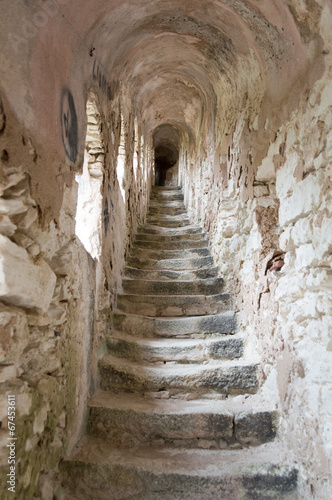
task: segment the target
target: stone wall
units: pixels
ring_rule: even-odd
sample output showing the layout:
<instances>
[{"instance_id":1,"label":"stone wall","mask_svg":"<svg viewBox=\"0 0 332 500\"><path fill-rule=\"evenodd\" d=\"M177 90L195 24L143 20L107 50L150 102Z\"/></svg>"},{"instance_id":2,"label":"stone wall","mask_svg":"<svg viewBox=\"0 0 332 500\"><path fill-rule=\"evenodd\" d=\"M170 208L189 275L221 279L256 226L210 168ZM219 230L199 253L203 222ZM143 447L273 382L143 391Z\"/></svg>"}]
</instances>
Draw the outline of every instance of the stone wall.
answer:
<instances>
[{"instance_id":1,"label":"stone wall","mask_svg":"<svg viewBox=\"0 0 332 500\"><path fill-rule=\"evenodd\" d=\"M331 452L332 409L331 300L332 277L331 268L332 226L331 198L332 120L332 56L326 48L323 52L325 64L324 73L310 91L300 95L298 106L279 127L257 168L249 167L261 144L256 147L253 138L249 149L250 137L245 122L238 121L237 128L215 147L214 138L208 136L203 154L199 151L189 154L189 146L182 151L180 176L185 192L185 200L193 220L202 223L210 239L212 252L237 310L239 327L247 336L246 349L253 360L259 359L262 364L266 395L274 402L281 415L280 436L299 468L299 497L303 500L328 498L330 494L329 483L332 471ZM320 29L327 47L331 42L327 27L332 14L326 8ZM260 123L266 123L274 117L259 117ZM246 163L241 163L246 154Z\"/></svg>"},{"instance_id":2,"label":"stone wall","mask_svg":"<svg viewBox=\"0 0 332 500\"><path fill-rule=\"evenodd\" d=\"M86 140L89 170L87 175L99 180L100 201L98 223L97 245L87 251L75 234L75 225L78 191L72 163L62 160L62 179L60 209L48 199L47 211L33 198L33 193L38 191L38 184L29 176L29 167L41 171L46 160L38 146L33 146L28 134L16 121L7 103L1 103L0 138L1 161L0 176L0 311L1 453L0 457L2 498L13 498L7 479L9 450L7 446L9 434L8 395L14 395L16 400L15 431L15 462L16 483L15 498L51 500L60 493L57 478L57 465L66 450L70 450L84 430L87 398L98 384L97 363L109 325L110 316L121 281L121 269L138 223L144 220L152 175L146 146L141 141L137 157L136 177L133 173L133 148L130 141L134 124L127 120L124 201L121 196L115 169L120 139L120 103L114 98L111 110L100 105L98 117L88 106L88 134ZM88 206L93 202L93 189L83 202ZM102 142L94 145L93 128ZM48 180L50 191L54 182L51 175ZM111 118L105 119L106 111Z\"/></svg>"}]
</instances>

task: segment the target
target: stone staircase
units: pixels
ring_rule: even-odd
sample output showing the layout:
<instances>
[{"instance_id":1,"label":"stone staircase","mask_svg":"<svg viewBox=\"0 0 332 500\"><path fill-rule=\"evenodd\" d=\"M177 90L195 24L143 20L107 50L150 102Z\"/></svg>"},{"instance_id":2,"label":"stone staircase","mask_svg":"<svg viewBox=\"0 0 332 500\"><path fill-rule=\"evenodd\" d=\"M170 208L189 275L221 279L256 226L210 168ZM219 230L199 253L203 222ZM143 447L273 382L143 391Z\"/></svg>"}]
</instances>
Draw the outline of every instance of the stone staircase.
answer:
<instances>
[{"instance_id":1,"label":"stone staircase","mask_svg":"<svg viewBox=\"0 0 332 500\"><path fill-rule=\"evenodd\" d=\"M229 294L221 292L223 283L209 253L207 240L199 227L191 225L186 213L180 188L156 188L152 190L148 223L139 228L130 257L124 270L123 293L118 295L117 311L113 316L113 327L107 338L108 353L100 360L100 390L89 401L88 433L71 456L65 458L61 465L64 489L68 500L193 500L296 499L297 472L289 463L276 437L278 416L266 403L260 393L260 367L246 360L243 334L237 332L236 317L229 305Z\"/></svg>"}]
</instances>

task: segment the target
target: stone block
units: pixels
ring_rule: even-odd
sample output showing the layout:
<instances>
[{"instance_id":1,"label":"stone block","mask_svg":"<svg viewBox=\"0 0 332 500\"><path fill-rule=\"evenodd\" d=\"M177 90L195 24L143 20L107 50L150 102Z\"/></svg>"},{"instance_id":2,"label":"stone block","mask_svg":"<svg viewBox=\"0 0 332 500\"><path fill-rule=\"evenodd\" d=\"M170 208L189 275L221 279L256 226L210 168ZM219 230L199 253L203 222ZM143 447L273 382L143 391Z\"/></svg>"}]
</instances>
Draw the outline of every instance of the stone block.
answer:
<instances>
[{"instance_id":1,"label":"stone block","mask_svg":"<svg viewBox=\"0 0 332 500\"><path fill-rule=\"evenodd\" d=\"M316 209L319 203L321 192L321 188L314 173L312 173L303 180L298 182L293 189L293 193L288 197L284 199L281 199L279 213L279 221L281 226L287 225L289 223L295 221L301 217L308 214Z\"/></svg>"},{"instance_id":2,"label":"stone block","mask_svg":"<svg viewBox=\"0 0 332 500\"><path fill-rule=\"evenodd\" d=\"M0 217L0 233L6 236L11 237L15 232L17 227L10 219L7 215L3 215L1 216Z\"/></svg>"},{"instance_id":3,"label":"stone block","mask_svg":"<svg viewBox=\"0 0 332 500\"><path fill-rule=\"evenodd\" d=\"M28 208L20 199L6 199L0 198L0 215L6 215L11 216L20 214L25 212L29 209Z\"/></svg>"},{"instance_id":4,"label":"stone block","mask_svg":"<svg viewBox=\"0 0 332 500\"><path fill-rule=\"evenodd\" d=\"M29 333L26 314L22 311L1 305L0 308L0 363L14 361L18 359L24 350L28 343Z\"/></svg>"},{"instance_id":5,"label":"stone block","mask_svg":"<svg viewBox=\"0 0 332 500\"><path fill-rule=\"evenodd\" d=\"M235 438L243 444L248 444L255 445L270 441L274 439L276 435L277 414L274 412L265 411L261 412L257 412L247 413L245 412L237 414L234 421L235 425Z\"/></svg>"},{"instance_id":6,"label":"stone block","mask_svg":"<svg viewBox=\"0 0 332 500\"><path fill-rule=\"evenodd\" d=\"M267 185L256 185L258 186L254 186L254 197L257 198L258 198L270 195L269 194L269 189Z\"/></svg>"},{"instance_id":7,"label":"stone block","mask_svg":"<svg viewBox=\"0 0 332 500\"><path fill-rule=\"evenodd\" d=\"M310 218L305 218L297 221L292 230L292 239L293 241L295 246L299 246L304 244L311 243L313 234L311 227L312 222Z\"/></svg>"},{"instance_id":8,"label":"stone block","mask_svg":"<svg viewBox=\"0 0 332 500\"><path fill-rule=\"evenodd\" d=\"M18 246L11 241L6 237L0 234L0 299L7 303L15 306L41 310L45 312L48 308L51 302L56 282L56 276L46 262L42 259L34 262L26 250Z\"/></svg>"},{"instance_id":9,"label":"stone block","mask_svg":"<svg viewBox=\"0 0 332 500\"><path fill-rule=\"evenodd\" d=\"M304 268L308 268L314 266L318 264L315 249L314 249L312 244L305 244L296 249L296 257L295 266L297 271L298 271Z\"/></svg>"}]
</instances>

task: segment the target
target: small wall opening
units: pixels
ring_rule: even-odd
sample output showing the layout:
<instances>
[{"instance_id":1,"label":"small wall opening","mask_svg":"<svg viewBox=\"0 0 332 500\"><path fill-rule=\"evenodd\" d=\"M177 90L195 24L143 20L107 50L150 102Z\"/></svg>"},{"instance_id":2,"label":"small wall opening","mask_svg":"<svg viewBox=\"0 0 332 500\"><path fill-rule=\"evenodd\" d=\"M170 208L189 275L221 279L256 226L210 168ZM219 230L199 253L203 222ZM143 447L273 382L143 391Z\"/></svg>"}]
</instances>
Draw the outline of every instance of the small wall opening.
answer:
<instances>
[{"instance_id":1,"label":"small wall opening","mask_svg":"<svg viewBox=\"0 0 332 500\"><path fill-rule=\"evenodd\" d=\"M75 233L82 243L89 254L95 259L100 260L102 249L102 204L103 200L102 191L104 177L105 155L105 149L101 134L102 125L95 94L91 91L88 96L86 109L87 117L87 128L83 168L82 174L76 174L75 179L78 184L78 192Z\"/></svg>"},{"instance_id":2,"label":"small wall opening","mask_svg":"<svg viewBox=\"0 0 332 500\"><path fill-rule=\"evenodd\" d=\"M155 185L160 186L177 186L178 184L179 141L180 138L178 130L172 126L167 124L168 125L163 125L157 128L153 136L153 140L155 161Z\"/></svg>"},{"instance_id":3,"label":"small wall opening","mask_svg":"<svg viewBox=\"0 0 332 500\"><path fill-rule=\"evenodd\" d=\"M124 120L121 114L121 133L120 142L118 150L117 162L116 171L118 181L121 195L124 203L126 202L125 182L126 166L126 140L125 125Z\"/></svg>"}]
</instances>

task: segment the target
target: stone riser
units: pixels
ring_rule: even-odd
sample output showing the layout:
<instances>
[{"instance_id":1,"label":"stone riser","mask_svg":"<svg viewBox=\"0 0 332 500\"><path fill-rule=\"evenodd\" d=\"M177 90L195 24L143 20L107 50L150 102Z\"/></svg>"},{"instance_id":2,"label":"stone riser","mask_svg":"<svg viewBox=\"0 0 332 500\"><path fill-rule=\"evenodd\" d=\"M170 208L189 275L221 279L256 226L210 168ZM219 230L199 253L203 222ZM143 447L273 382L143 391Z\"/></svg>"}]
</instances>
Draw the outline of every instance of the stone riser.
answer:
<instances>
[{"instance_id":1,"label":"stone riser","mask_svg":"<svg viewBox=\"0 0 332 500\"><path fill-rule=\"evenodd\" d=\"M238 415L226 411L222 413L207 412L203 413L166 413L146 411L137 411L132 409L110 408L99 406L90 406L88 425L89 434L105 439L116 447L127 448L138 446L159 448L163 446L179 448L218 449L237 449L249 446L257 446L275 439L277 416L275 412L242 413Z\"/></svg>"},{"instance_id":2,"label":"stone riser","mask_svg":"<svg viewBox=\"0 0 332 500\"><path fill-rule=\"evenodd\" d=\"M115 330L142 337L150 337L154 336L167 337L173 337L215 333L220 334L234 334L236 331L236 319L234 313L230 312L226 312L217 315L195 316L185 318L181 317L172 319L164 318L154 318L131 314L115 313L112 315L113 323L113 327Z\"/></svg>"},{"instance_id":3,"label":"stone riser","mask_svg":"<svg viewBox=\"0 0 332 500\"><path fill-rule=\"evenodd\" d=\"M130 256L127 260L127 265L131 267L139 269L156 270L196 270L208 267L213 265L213 260L211 256L189 258L185 259L159 259L161 260L147 258Z\"/></svg>"},{"instance_id":4,"label":"stone riser","mask_svg":"<svg viewBox=\"0 0 332 500\"><path fill-rule=\"evenodd\" d=\"M171 206L160 205L156 206L150 206L149 211L149 216L158 216L164 214L177 216L178 215L186 214L187 210L183 207L181 205L179 206Z\"/></svg>"},{"instance_id":5,"label":"stone riser","mask_svg":"<svg viewBox=\"0 0 332 500\"><path fill-rule=\"evenodd\" d=\"M175 281L171 282L163 281L156 281L123 279L123 292L133 294L141 294L152 295L156 294L161 295L212 295L220 293L224 281L220 278L210 278L205 280L196 280L195 282L187 281Z\"/></svg>"},{"instance_id":6,"label":"stone riser","mask_svg":"<svg viewBox=\"0 0 332 500\"><path fill-rule=\"evenodd\" d=\"M60 470L71 490L68 499L77 500L244 500L296 500L297 472L293 467L283 466L278 459L280 449L272 447L270 453L257 453L255 458L246 450L226 450L222 451L192 450L185 452L181 450L167 450L151 452L113 449L109 444L92 437L88 442L84 442L85 448L84 452L79 451L72 459L66 459L60 463ZM103 459L98 456L98 448Z\"/></svg>"},{"instance_id":7,"label":"stone riser","mask_svg":"<svg viewBox=\"0 0 332 500\"><path fill-rule=\"evenodd\" d=\"M152 220L153 220L157 221L157 225L159 221L160 222L162 226L162 223L170 221L171 222L175 221L179 222L184 221L189 221L189 218L187 214L183 215L169 213L171 212L169 210L168 213L164 214L148 214L148 216L147 220L150 224Z\"/></svg>"},{"instance_id":8,"label":"stone riser","mask_svg":"<svg viewBox=\"0 0 332 500\"><path fill-rule=\"evenodd\" d=\"M184 341L182 343L178 341L172 344L161 341L158 342L154 341L134 340L125 336L123 337L120 333L114 332L113 336L107 337L107 345L109 353L114 356L127 359L134 362L157 363L165 363L169 362L184 363L201 363L213 360L230 359L240 358L243 354L243 339L239 338L215 339L211 340L207 339Z\"/></svg>"},{"instance_id":9,"label":"stone riser","mask_svg":"<svg viewBox=\"0 0 332 500\"><path fill-rule=\"evenodd\" d=\"M153 225L146 224L146 225L139 227L137 231L138 234L146 233L159 235L166 236L180 235L181 236L187 235L202 234L202 229L198 226L191 226L183 228L173 229L175 228L161 228L157 226Z\"/></svg>"},{"instance_id":10,"label":"stone riser","mask_svg":"<svg viewBox=\"0 0 332 500\"><path fill-rule=\"evenodd\" d=\"M184 197L183 194L179 193L151 193L151 195L150 200L153 201L184 201Z\"/></svg>"},{"instance_id":11,"label":"stone riser","mask_svg":"<svg viewBox=\"0 0 332 500\"><path fill-rule=\"evenodd\" d=\"M125 277L133 279L137 279L157 281L161 280L166 281L175 280L184 281L188 281L200 279L205 279L217 277L218 268L214 267L214 268L201 269L194 271L171 271L165 270L153 271L138 269L137 268L125 267L123 271Z\"/></svg>"},{"instance_id":12,"label":"stone riser","mask_svg":"<svg viewBox=\"0 0 332 500\"><path fill-rule=\"evenodd\" d=\"M133 246L131 253L131 257L142 258L140 259L164 260L171 259L169 260L190 259L200 257L209 257L209 252L207 248L188 249L180 250L157 250L143 249Z\"/></svg>"},{"instance_id":13,"label":"stone riser","mask_svg":"<svg viewBox=\"0 0 332 500\"><path fill-rule=\"evenodd\" d=\"M258 389L258 370L256 365L233 366L220 368L203 365L176 365L160 367L142 367L137 364L118 359L107 354L99 363L99 370L102 390L133 392L154 392L168 390L174 390L184 393L190 392L194 393L200 390L212 390L220 394L234 395L247 393L254 394Z\"/></svg>"},{"instance_id":14,"label":"stone riser","mask_svg":"<svg viewBox=\"0 0 332 500\"><path fill-rule=\"evenodd\" d=\"M147 219L148 224L152 225L156 225L160 227L161 229L164 228L180 228L190 226L190 221L189 219L175 220L165 220L161 221L161 219L148 217L148 221Z\"/></svg>"},{"instance_id":15,"label":"stone riser","mask_svg":"<svg viewBox=\"0 0 332 500\"><path fill-rule=\"evenodd\" d=\"M187 240L175 241L171 240L167 241L156 241L158 240L151 241L143 239L140 235L140 237L135 239L134 243L134 247L150 249L155 250L173 250L188 249L203 248L207 248L207 241L203 239L199 240Z\"/></svg>"},{"instance_id":16,"label":"stone riser","mask_svg":"<svg viewBox=\"0 0 332 500\"><path fill-rule=\"evenodd\" d=\"M153 317L158 316L165 317L202 315L209 314L217 314L225 311L229 309L229 294L226 293L209 296L198 295L194 296L178 296L132 295L118 294L117 299L117 307L119 311L134 314L142 314Z\"/></svg>"},{"instance_id":17,"label":"stone riser","mask_svg":"<svg viewBox=\"0 0 332 500\"><path fill-rule=\"evenodd\" d=\"M171 235L173 234L164 235L158 232L150 233L145 233L142 231L136 234L136 238L142 240L149 241L168 242L172 241L176 242L183 241L190 241L205 240L205 236L203 233L183 234L179 234Z\"/></svg>"}]
</instances>

